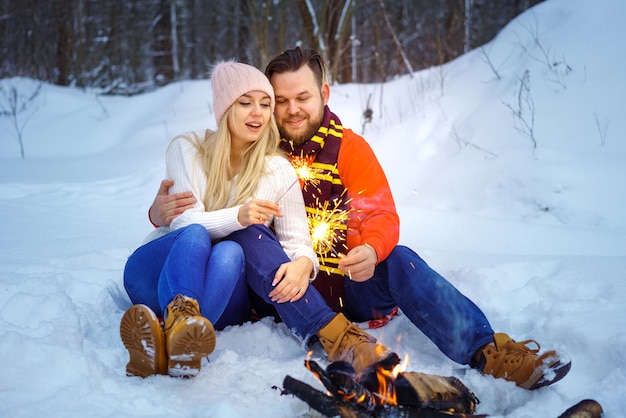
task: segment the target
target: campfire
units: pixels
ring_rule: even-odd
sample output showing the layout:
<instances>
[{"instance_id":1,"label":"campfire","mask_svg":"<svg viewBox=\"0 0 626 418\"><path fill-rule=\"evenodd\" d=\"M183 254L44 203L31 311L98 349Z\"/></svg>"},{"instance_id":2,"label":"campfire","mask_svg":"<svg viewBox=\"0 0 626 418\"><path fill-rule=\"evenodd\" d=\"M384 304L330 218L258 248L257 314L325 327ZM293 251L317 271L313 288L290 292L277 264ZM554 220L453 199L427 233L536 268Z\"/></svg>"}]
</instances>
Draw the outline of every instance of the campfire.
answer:
<instances>
[{"instance_id":1,"label":"campfire","mask_svg":"<svg viewBox=\"0 0 626 418\"><path fill-rule=\"evenodd\" d=\"M288 375L283 380L284 394L292 394L326 417L365 418L485 418L489 415L475 414L476 406L479 402L475 395L456 377L446 377L415 372L404 372L405 362L391 369L384 364L380 364L358 375L350 364L345 362L333 362L325 370L312 360L306 360L305 365L319 380L326 389L326 393ZM595 400L585 399L563 412L558 418L600 418L603 413L602 407Z\"/></svg>"},{"instance_id":2,"label":"campfire","mask_svg":"<svg viewBox=\"0 0 626 418\"><path fill-rule=\"evenodd\" d=\"M418 417L423 418L448 417L485 417L485 415L473 415L478 400L470 390L457 378L402 371L406 365L406 361L390 370L384 364L378 365L357 376L351 364L344 362L333 362L325 370L312 360L306 360L305 365L320 381L328 392L323 392L289 376L285 377L283 385L286 392L294 395L322 414L328 417L349 417L353 418L370 417Z\"/></svg>"}]
</instances>

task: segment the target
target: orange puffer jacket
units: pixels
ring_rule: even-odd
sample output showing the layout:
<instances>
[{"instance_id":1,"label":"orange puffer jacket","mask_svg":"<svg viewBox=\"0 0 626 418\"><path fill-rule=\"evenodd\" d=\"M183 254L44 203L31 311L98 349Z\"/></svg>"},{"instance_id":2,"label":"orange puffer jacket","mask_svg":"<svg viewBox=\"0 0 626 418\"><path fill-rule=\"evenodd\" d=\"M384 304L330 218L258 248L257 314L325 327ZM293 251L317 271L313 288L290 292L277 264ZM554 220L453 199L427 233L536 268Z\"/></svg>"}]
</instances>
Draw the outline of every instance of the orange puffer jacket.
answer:
<instances>
[{"instance_id":1,"label":"orange puffer jacket","mask_svg":"<svg viewBox=\"0 0 626 418\"><path fill-rule=\"evenodd\" d=\"M347 189L350 202L347 242L348 250L365 243L370 245L376 250L379 262L383 261L398 243L400 226L399 219L391 191L385 174L379 162L369 144L360 136L349 129L344 128L342 141L338 157L337 166L342 183Z\"/></svg>"}]
</instances>

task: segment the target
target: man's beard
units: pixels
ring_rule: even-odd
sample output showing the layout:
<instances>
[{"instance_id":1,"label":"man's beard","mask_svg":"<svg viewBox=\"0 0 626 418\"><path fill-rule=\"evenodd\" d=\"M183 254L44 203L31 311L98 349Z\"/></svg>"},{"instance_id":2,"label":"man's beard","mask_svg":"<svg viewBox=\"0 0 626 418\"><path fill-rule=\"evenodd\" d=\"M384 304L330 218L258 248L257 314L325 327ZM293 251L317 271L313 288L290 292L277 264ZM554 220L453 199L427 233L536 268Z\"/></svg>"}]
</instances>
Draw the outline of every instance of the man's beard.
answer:
<instances>
[{"instance_id":1,"label":"man's beard","mask_svg":"<svg viewBox=\"0 0 626 418\"><path fill-rule=\"evenodd\" d=\"M310 116L305 120L306 124L306 128L303 132L296 134L290 134L286 129L279 125L279 132L282 138L284 138L291 142L292 142L293 147L298 147L305 143L313 137L318 131L321 125L324 113L323 106L317 116ZM301 115L294 115L297 117L301 117ZM287 126L287 124L285 123L282 125ZM289 118L285 119L288 120Z\"/></svg>"}]
</instances>

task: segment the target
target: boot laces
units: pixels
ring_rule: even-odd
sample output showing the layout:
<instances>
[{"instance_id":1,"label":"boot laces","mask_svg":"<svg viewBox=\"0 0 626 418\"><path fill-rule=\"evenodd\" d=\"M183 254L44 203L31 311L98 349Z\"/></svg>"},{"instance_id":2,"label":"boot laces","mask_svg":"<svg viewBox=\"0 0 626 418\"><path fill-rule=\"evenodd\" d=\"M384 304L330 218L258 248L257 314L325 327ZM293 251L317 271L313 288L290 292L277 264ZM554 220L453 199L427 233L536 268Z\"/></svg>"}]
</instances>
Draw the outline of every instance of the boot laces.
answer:
<instances>
[{"instance_id":1,"label":"boot laces","mask_svg":"<svg viewBox=\"0 0 626 418\"><path fill-rule=\"evenodd\" d=\"M346 330L345 334L349 334L361 342L376 342L376 339L368 334L367 334L360 328L356 325L354 324L350 324L350 325Z\"/></svg>"},{"instance_id":2,"label":"boot laces","mask_svg":"<svg viewBox=\"0 0 626 418\"><path fill-rule=\"evenodd\" d=\"M175 307L179 312L179 314L187 316L198 316L199 312L197 304L193 299L189 298L181 298L178 303Z\"/></svg>"},{"instance_id":3,"label":"boot laces","mask_svg":"<svg viewBox=\"0 0 626 418\"><path fill-rule=\"evenodd\" d=\"M519 368L525 363L529 362L534 364L536 356L540 349L540 345L534 340L528 340L517 342L510 340L503 345L502 349L496 349L496 353L494 355L494 359L497 359L498 364L506 363L513 364L519 364ZM531 348L527 345L533 343L537 348Z\"/></svg>"},{"instance_id":4,"label":"boot laces","mask_svg":"<svg viewBox=\"0 0 626 418\"><path fill-rule=\"evenodd\" d=\"M540 345L534 340L527 340L518 342L512 341L514 340L510 340L505 343L504 348L506 351L516 355L520 355L524 356L529 354L534 355L538 353L540 349ZM532 343L537 347L535 348L531 348L527 345Z\"/></svg>"},{"instance_id":5,"label":"boot laces","mask_svg":"<svg viewBox=\"0 0 626 418\"><path fill-rule=\"evenodd\" d=\"M178 295L172 302L171 310L172 310L171 314L175 317L170 326L170 327L179 321L185 318L196 316L200 315L199 311L198 306L195 300L191 298Z\"/></svg>"},{"instance_id":6,"label":"boot laces","mask_svg":"<svg viewBox=\"0 0 626 418\"><path fill-rule=\"evenodd\" d=\"M346 329L339 337L337 342L339 350L343 352L352 348L355 348L358 344L365 343L374 343L376 340L371 336L363 332L358 326L354 324L350 324Z\"/></svg>"}]
</instances>

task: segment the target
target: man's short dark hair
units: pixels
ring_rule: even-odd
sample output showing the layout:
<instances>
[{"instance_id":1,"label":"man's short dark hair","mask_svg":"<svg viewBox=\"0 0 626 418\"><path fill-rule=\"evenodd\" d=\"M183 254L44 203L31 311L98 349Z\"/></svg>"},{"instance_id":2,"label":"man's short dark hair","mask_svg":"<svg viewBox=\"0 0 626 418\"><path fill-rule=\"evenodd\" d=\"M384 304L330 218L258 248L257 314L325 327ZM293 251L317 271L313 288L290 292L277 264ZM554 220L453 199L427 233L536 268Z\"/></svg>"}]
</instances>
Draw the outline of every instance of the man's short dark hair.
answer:
<instances>
[{"instance_id":1,"label":"man's short dark hair","mask_svg":"<svg viewBox=\"0 0 626 418\"><path fill-rule=\"evenodd\" d=\"M293 72L299 70L302 66L307 65L312 71L320 88L326 81L326 76L325 67L322 59L318 52L312 49L306 49L302 50L299 46L285 51L270 61L265 70L265 74L271 82L272 75L278 73Z\"/></svg>"}]
</instances>

